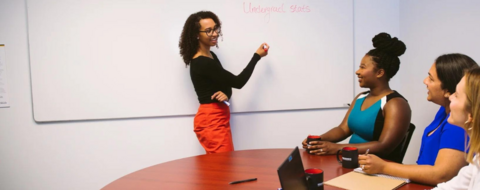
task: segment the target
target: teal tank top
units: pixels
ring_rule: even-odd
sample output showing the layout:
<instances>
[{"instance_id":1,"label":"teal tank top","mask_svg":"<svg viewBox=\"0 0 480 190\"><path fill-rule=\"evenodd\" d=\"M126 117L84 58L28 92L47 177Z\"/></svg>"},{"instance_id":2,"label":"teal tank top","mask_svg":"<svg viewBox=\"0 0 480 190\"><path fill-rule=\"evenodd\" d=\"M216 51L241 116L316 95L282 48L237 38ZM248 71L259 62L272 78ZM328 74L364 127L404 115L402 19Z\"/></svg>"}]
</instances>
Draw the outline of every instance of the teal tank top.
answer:
<instances>
[{"instance_id":1,"label":"teal tank top","mask_svg":"<svg viewBox=\"0 0 480 190\"><path fill-rule=\"evenodd\" d=\"M364 143L372 141L377 141L379 138L383 129L384 121L383 108L387 102L391 99L398 97L404 98L399 93L395 91L383 97L372 105L364 110L361 110L361 107L366 97L369 93L369 91L359 96L355 102L355 104L349 115L348 122L349 129L353 132L349 142L351 144Z\"/></svg>"},{"instance_id":2,"label":"teal tank top","mask_svg":"<svg viewBox=\"0 0 480 190\"><path fill-rule=\"evenodd\" d=\"M375 123L380 107L381 100L378 101L371 106L366 109L362 111L361 108L366 96L360 97L357 99L354 107L352 110L348 119L348 125L350 129L353 133L350 139L350 144L364 143L369 142L373 140L373 136Z\"/></svg>"}]
</instances>

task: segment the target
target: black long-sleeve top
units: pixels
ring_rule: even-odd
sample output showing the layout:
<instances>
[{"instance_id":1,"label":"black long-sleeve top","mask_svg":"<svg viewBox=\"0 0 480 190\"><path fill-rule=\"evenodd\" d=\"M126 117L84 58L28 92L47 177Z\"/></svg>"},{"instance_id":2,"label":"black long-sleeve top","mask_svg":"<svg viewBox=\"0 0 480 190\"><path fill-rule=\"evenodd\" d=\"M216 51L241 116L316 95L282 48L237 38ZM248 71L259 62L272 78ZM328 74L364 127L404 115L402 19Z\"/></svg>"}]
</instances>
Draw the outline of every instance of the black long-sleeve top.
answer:
<instances>
[{"instance_id":1,"label":"black long-sleeve top","mask_svg":"<svg viewBox=\"0 0 480 190\"><path fill-rule=\"evenodd\" d=\"M219 102L216 100L212 100L211 97L215 92L221 91L230 99L232 95L232 87L234 88L241 89L247 82L251 76L255 67L257 63L261 58L256 52L250 61L243 71L237 76L234 75L228 71L223 68L220 62L215 54L211 52L213 59L204 56L200 56L192 60L190 66L190 76L200 103L201 104L211 103L214 102Z\"/></svg>"}]
</instances>

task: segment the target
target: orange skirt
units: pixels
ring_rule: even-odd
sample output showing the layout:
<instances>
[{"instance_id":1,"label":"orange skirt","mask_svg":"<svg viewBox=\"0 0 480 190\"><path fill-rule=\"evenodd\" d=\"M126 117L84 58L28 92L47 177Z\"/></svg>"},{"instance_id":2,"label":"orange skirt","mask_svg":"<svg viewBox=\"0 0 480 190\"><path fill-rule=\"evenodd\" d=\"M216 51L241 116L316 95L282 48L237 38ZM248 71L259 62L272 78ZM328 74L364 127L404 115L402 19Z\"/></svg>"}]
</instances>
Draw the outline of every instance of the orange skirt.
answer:
<instances>
[{"instance_id":1,"label":"orange skirt","mask_svg":"<svg viewBox=\"0 0 480 190\"><path fill-rule=\"evenodd\" d=\"M194 119L194 130L200 143L203 147L207 154L232 151L234 150L230 126L230 112L229 108L226 104L222 103L210 103L208 104L201 104L196 115Z\"/></svg>"}]
</instances>

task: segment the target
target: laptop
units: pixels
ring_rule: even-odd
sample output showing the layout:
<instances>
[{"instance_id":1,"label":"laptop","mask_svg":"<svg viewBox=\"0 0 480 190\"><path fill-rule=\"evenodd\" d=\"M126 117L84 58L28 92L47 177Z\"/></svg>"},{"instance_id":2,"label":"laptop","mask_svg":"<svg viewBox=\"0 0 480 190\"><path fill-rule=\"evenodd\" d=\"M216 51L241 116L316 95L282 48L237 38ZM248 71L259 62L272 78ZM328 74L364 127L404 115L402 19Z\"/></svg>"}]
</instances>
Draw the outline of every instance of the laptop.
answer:
<instances>
[{"instance_id":1,"label":"laptop","mask_svg":"<svg viewBox=\"0 0 480 190\"><path fill-rule=\"evenodd\" d=\"M282 190L308 190L306 178L302 160L299 152L298 145L280 166L277 171L278 171L278 175L281 183Z\"/></svg>"}]
</instances>

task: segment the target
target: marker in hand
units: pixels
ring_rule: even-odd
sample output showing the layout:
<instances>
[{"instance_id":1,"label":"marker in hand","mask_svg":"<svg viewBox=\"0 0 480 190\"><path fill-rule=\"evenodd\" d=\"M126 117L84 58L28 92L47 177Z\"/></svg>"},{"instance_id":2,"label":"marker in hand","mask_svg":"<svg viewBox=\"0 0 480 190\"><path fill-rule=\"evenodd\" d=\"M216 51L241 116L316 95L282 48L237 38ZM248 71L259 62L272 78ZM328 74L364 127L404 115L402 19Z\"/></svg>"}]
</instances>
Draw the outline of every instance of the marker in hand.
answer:
<instances>
[{"instance_id":1,"label":"marker in hand","mask_svg":"<svg viewBox=\"0 0 480 190\"><path fill-rule=\"evenodd\" d=\"M264 44L263 48L266 53L268 51L267 46L268 45Z\"/></svg>"},{"instance_id":2,"label":"marker in hand","mask_svg":"<svg viewBox=\"0 0 480 190\"><path fill-rule=\"evenodd\" d=\"M223 101L223 103L224 103L228 106L230 106L230 103L226 101Z\"/></svg>"},{"instance_id":3,"label":"marker in hand","mask_svg":"<svg viewBox=\"0 0 480 190\"><path fill-rule=\"evenodd\" d=\"M216 100L220 101L220 98L217 96L222 95L226 95L222 93L224 92L219 91L215 93L214 93L211 98L212 100L214 99L218 99ZM230 103L228 101L228 98L224 98L227 99L227 100L221 101L224 103L228 106L230 106Z\"/></svg>"}]
</instances>

